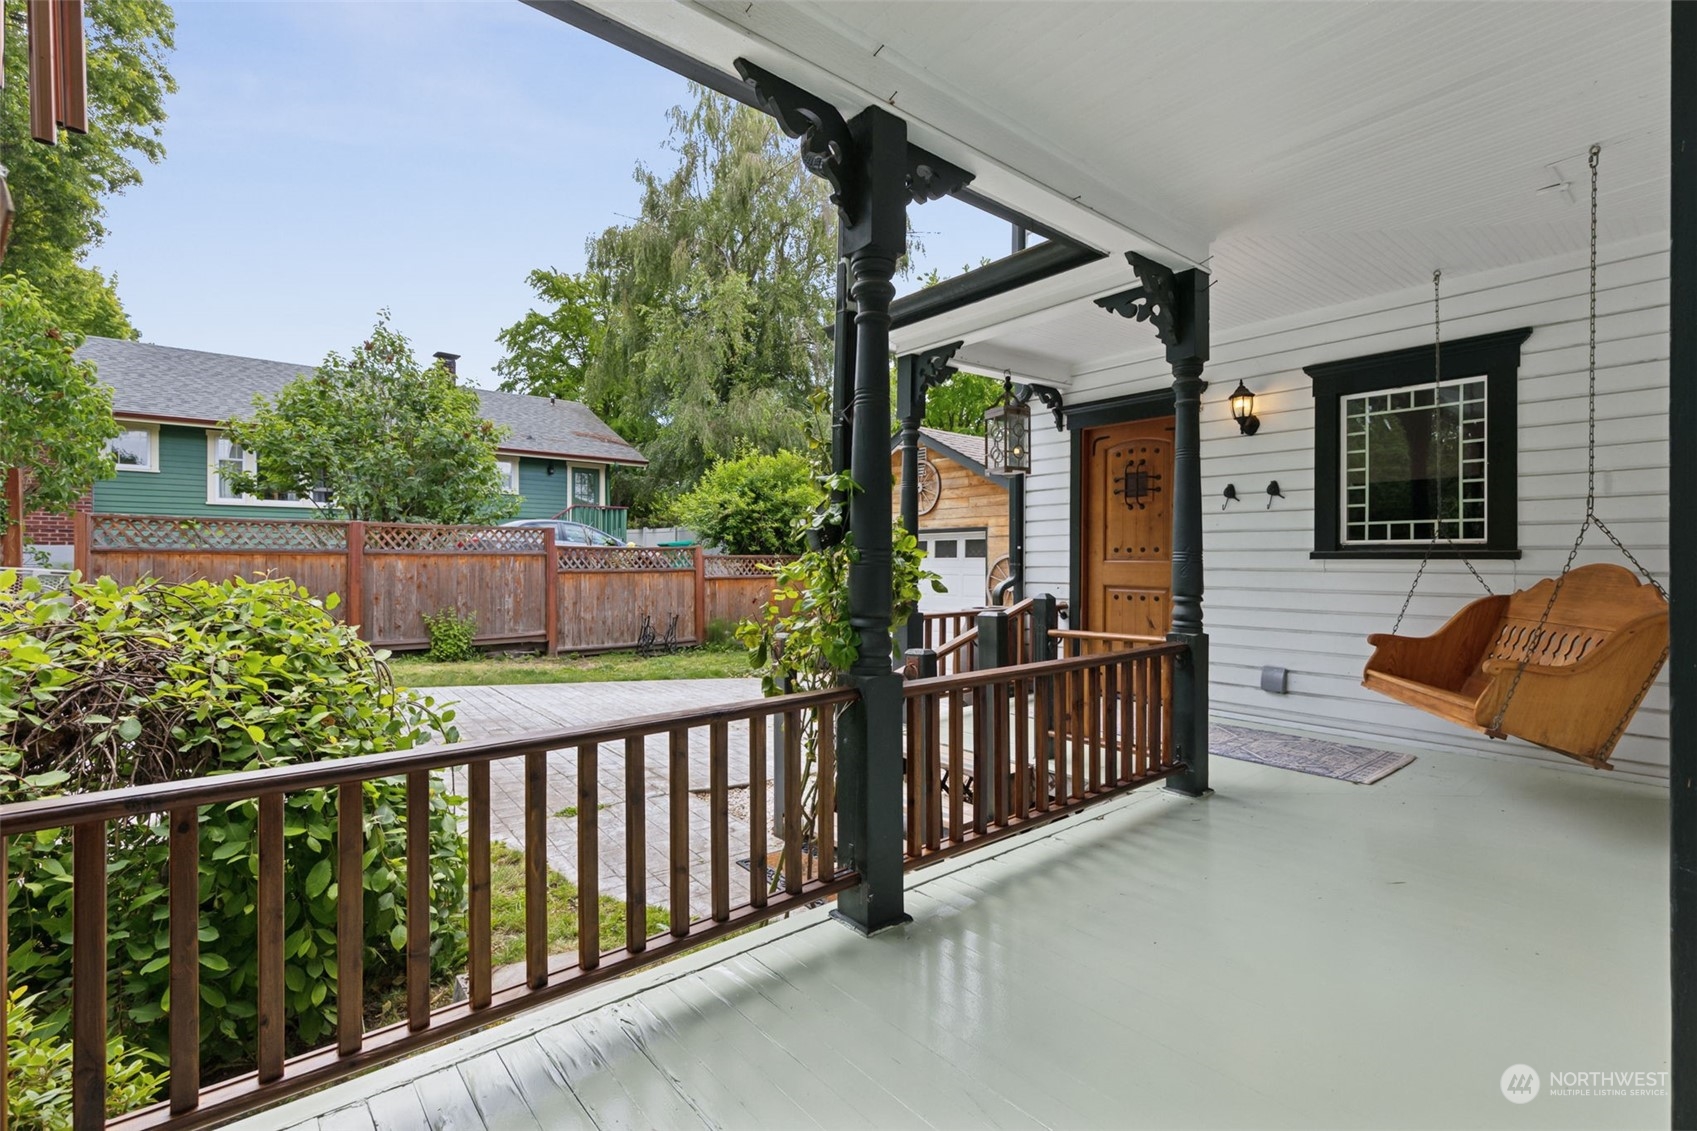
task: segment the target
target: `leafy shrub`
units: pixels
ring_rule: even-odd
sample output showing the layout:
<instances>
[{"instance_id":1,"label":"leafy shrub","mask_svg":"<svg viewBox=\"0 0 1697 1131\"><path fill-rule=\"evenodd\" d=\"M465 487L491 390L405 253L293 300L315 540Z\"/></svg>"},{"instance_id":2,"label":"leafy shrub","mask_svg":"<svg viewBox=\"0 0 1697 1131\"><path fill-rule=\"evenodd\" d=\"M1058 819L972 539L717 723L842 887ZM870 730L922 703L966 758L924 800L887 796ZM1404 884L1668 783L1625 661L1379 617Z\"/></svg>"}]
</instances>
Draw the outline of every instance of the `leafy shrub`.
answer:
<instances>
[{"instance_id":1,"label":"leafy shrub","mask_svg":"<svg viewBox=\"0 0 1697 1131\"><path fill-rule=\"evenodd\" d=\"M782 451L770 456L745 451L733 459L714 462L696 486L677 500L676 511L683 524L697 531L704 543L718 545L731 554L773 554L798 552L802 547L801 525L822 499L806 458L793 452Z\"/></svg>"},{"instance_id":2,"label":"leafy shrub","mask_svg":"<svg viewBox=\"0 0 1697 1131\"><path fill-rule=\"evenodd\" d=\"M477 625L476 614L461 614L454 608L445 608L434 614L423 614L422 618L431 642L425 659L441 663L460 662L475 659L478 653L474 643Z\"/></svg>"},{"instance_id":3,"label":"leafy shrub","mask_svg":"<svg viewBox=\"0 0 1697 1131\"><path fill-rule=\"evenodd\" d=\"M384 661L314 598L285 579L120 587L108 578L47 596L31 578L16 595L0 596L0 802L408 748L436 737L456 740L451 712L393 686ZM255 1041L257 804L250 801L200 809L202 1057L209 1070L250 1062ZM113 820L109 826L109 963L115 1033L156 1052L164 1047L169 978L166 821L159 815ZM286 798L286 1015L295 1044L312 1045L332 1031L336 1020L334 791L309 789ZM71 851L69 830L50 830L9 840L9 941L13 974L37 989L41 1032L55 1035L68 1019L70 980ZM365 783L365 962L371 984L398 977L405 961L405 786L394 779ZM432 945L436 970L456 969L463 957L464 845L448 798L433 790L431 807Z\"/></svg>"},{"instance_id":4,"label":"leafy shrub","mask_svg":"<svg viewBox=\"0 0 1697 1131\"><path fill-rule=\"evenodd\" d=\"M810 550L775 571L773 590L758 619L745 620L737 629L737 639L750 650L753 666L760 672L766 695L783 689L808 690L831 686L838 672L846 671L859 656L859 634L849 621L849 567L859 558L850 533L836 544ZM892 630L900 628L917 609L922 585L929 582L937 592L943 589L936 574L923 569L924 554L915 536L897 523L892 532ZM804 525L815 532L841 528L844 505L833 501L815 512ZM859 487L844 473L824 480L824 487L843 500ZM785 639L781 651L776 645L780 635ZM892 632L893 644L900 638Z\"/></svg>"},{"instance_id":5,"label":"leafy shrub","mask_svg":"<svg viewBox=\"0 0 1697 1131\"><path fill-rule=\"evenodd\" d=\"M10 993L5 1023L7 1073L8 1125L14 1131L62 1131L72 1125L72 1045L68 1037L43 1031L33 1007L37 997L21 986ZM107 1044L107 1115L113 1117L146 1105L155 1099L167 1074L156 1070L160 1062L155 1056L133 1048L115 1035Z\"/></svg>"}]
</instances>

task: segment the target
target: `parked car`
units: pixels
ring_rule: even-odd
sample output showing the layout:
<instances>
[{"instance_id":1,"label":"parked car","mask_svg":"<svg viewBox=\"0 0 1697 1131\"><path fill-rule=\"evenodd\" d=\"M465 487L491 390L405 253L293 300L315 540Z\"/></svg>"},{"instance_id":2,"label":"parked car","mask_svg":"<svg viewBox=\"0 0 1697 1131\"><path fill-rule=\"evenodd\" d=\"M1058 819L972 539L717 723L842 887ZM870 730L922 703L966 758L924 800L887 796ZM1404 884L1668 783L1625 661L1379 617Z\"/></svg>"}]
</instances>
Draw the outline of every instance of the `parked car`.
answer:
<instances>
[{"instance_id":1,"label":"parked car","mask_svg":"<svg viewBox=\"0 0 1697 1131\"><path fill-rule=\"evenodd\" d=\"M531 520L513 520L500 524L505 527L543 529L554 528L557 545L580 545L622 547L631 544L622 541L598 529L583 523L561 519L535 519Z\"/></svg>"}]
</instances>

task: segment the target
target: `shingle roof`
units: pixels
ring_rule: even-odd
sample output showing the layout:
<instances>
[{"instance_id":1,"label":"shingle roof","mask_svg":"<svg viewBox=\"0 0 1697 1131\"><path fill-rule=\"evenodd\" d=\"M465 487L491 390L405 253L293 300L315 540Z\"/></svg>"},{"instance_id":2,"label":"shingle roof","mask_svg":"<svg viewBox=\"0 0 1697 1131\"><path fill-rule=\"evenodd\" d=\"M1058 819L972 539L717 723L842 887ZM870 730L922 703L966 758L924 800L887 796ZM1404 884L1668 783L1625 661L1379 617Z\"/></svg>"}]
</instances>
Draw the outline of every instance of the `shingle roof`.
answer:
<instances>
[{"instance_id":1,"label":"shingle roof","mask_svg":"<svg viewBox=\"0 0 1697 1131\"><path fill-rule=\"evenodd\" d=\"M1008 477L987 471L985 466L986 452L986 442L983 436L973 435L925 427L920 427L920 442L922 447L927 446L938 448L970 471L1004 487L1008 486ZM898 432L892 436L892 454L900 449L902 435Z\"/></svg>"},{"instance_id":2,"label":"shingle roof","mask_svg":"<svg viewBox=\"0 0 1697 1131\"><path fill-rule=\"evenodd\" d=\"M99 379L114 389L114 411L119 416L155 418L212 424L251 413L255 395L274 396L291 379L316 367L311 366L90 336L76 356L95 363ZM645 465L646 459L580 402L476 389L486 419L512 430L501 450L601 462Z\"/></svg>"}]
</instances>

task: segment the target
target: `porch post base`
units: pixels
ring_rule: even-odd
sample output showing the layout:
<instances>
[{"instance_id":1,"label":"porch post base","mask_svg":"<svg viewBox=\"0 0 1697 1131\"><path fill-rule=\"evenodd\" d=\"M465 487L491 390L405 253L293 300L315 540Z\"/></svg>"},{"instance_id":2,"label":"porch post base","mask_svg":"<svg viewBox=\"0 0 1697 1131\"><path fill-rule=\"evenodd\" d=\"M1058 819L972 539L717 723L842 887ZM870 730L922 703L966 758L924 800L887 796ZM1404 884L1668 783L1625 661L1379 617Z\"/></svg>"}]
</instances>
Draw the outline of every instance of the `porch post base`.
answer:
<instances>
[{"instance_id":1,"label":"porch post base","mask_svg":"<svg viewBox=\"0 0 1697 1131\"><path fill-rule=\"evenodd\" d=\"M1208 695L1208 655L1209 639L1206 633L1187 634L1174 632L1167 635L1168 642L1185 644L1189 651L1175 666L1173 697L1174 722L1173 733L1179 759L1185 763L1187 770L1166 780L1164 788L1193 797L1210 795L1208 737L1209 704Z\"/></svg>"},{"instance_id":2,"label":"porch post base","mask_svg":"<svg viewBox=\"0 0 1697 1131\"><path fill-rule=\"evenodd\" d=\"M833 909L829 914L829 918L848 927L863 937L873 937L884 934L913 922L913 916L903 913L893 920L874 927L869 928L840 909Z\"/></svg>"},{"instance_id":3,"label":"porch post base","mask_svg":"<svg viewBox=\"0 0 1697 1131\"><path fill-rule=\"evenodd\" d=\"M838 748L840 833L844 861L861 875L860 883L840 894L834 916L867 936L911 920L904 910L902 737L903 681L901 674L886 670L878 674L855 674L850 678L861 694L860 700L846 707L840 719Z\"/></svg>"}]
</instances>

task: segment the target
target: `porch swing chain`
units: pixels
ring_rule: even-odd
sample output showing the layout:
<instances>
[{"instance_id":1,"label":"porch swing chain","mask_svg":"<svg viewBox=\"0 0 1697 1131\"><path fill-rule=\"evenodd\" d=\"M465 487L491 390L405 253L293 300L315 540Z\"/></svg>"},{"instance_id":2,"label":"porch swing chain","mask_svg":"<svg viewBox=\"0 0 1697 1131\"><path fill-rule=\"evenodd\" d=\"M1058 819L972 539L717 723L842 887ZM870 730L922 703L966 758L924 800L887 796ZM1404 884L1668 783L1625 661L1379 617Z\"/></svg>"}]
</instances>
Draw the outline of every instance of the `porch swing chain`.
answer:
<instances>
[{"instance_id":1,"label":"porch swing chain","mask_svg":"<svg viewBox=\"0 0 1697 1131\"><path fill-rule=\"evenodd\" d=\"M1436 269L1432 274L1433 291L1434 367L1431 448L1432 458L1437 464L1441 498L1442 465L1440 423L1442 417L1441 406L1442 371L1441 366L1441 269ZM1425 571L1431 560L1432 552L1442 536L1443 521L1440 517L1434 520L1433 536L1429 542L1392 630L1393 635L1398 632ZM1487 594L1494 595L1488 583L1464 554L1460 560L1485 590ZM1453 539L1444 538L1454 548Z\"/></svg>"},{"instance_id":2,"label":"porch swing chain","mask_svg":"<svg viewBox=\"0 0 1697 1131\"><path fill-rule=\"evenodd\" d=\"M1595 144L1589 149L1590 192L1588 344L1588 445L1586 514L1536 627L1530 635L1514 678L1489 730L1499 734L1510 705L1532 658L1536 653L1562 588L1591 526L1601 531L1666 602L1669 596L1662 584L1633 554L1596 513L1596 415L1597 263L1598 171L1601 146ZM1604 749L1611 749L1653 683L1662 665L1653 666L1631 705L1616 724ZM1666 660L1669 651L1664 647L1662 661Z\"/></svg>"}]
</instances>

